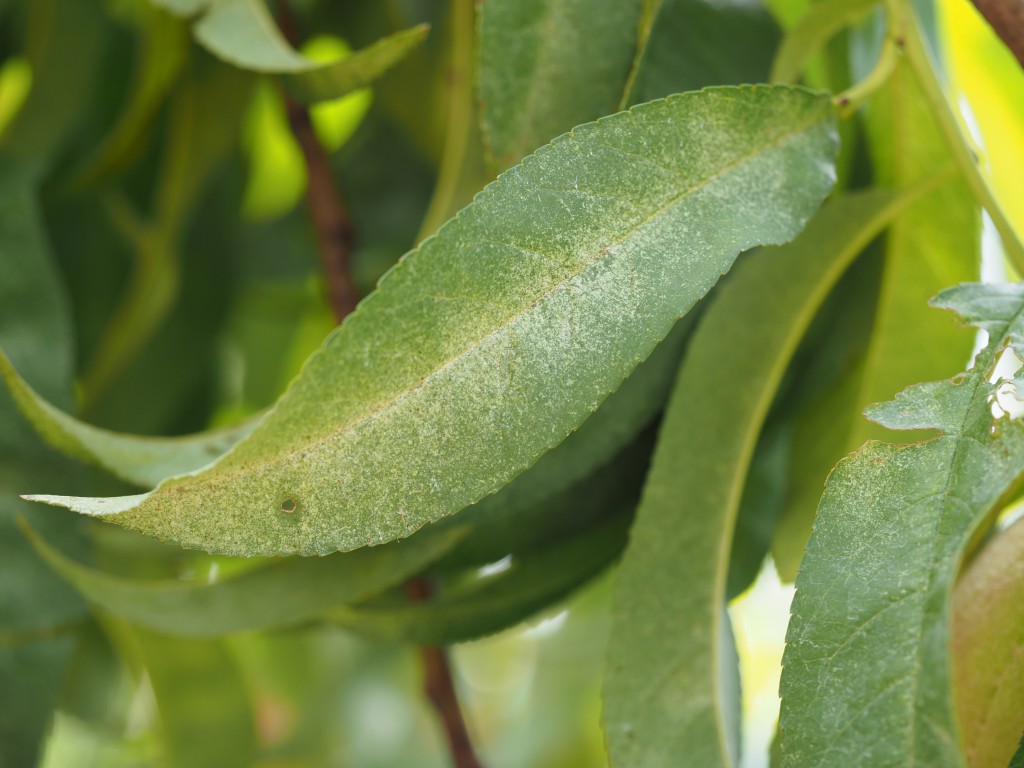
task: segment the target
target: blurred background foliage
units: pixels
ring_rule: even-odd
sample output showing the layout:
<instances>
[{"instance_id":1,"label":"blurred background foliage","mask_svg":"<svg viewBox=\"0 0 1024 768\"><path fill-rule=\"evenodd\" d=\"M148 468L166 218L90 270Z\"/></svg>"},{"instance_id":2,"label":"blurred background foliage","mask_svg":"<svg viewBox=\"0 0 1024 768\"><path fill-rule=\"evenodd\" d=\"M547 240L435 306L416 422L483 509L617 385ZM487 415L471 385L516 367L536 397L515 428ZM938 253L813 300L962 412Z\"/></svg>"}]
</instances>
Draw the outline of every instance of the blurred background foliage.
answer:
<instances>
[{"instance_id":1,"label":"blurred background foliage","mask_svg":"<svg viewBox=\"0 0 1024 768\"><path fill-rule=\"evenodd\" d=\"M51 402L101 427L146 435L179 435L237 423L271 405L334 325L304 197L306 166L289 124L280 78L227 63L195 40L181 11L199 7L184 0L3 0L0 4L0 344L27 381ZM14 521L28 507L15 494L35 490L96 496L132 492L117 480L67 461L43 445L2 392L0 409L0 766L327 766L444 766L449 759L421 690L414 646L370 638L321 620L274 632L244 632L204 639L164 636L88 606L31 548ZM310 107L311 119L351 216L355 237L352 270L361 296L401 255L471 199L515 155L488 157L482 140L473 75L476 27L472 0L293 1L291 11L306 40L297 49L314 62L338 61L386 36L427 22L428 37L374 83ZM489 766L604 766L598 711L610 588L606 573L526 623L453 648L457 682L478 749ZM777 710L778 669L790 593L764 559L787 489L778 487L801 409L779 404L757 454L744 513L729 590L747 696L744 765L765 765ZM766 81L782 34L810 4L796 1L670 0L662 5L644 63L626 92L625 105L711 84ZM933 10L950 92L982 156L993 188L1019 230L1024 228L1024 190L1018 177L1024 154L1024 82L1014 61L965 0L940 0ZM213 582L250 564L169 547L60 510L32 509L32 526L46 542L75 559L119 576ZM845 35L810 64L807 81L839 90L853 58ZM787 392L801 407L814 400L805 370L842 372L845 364L804 357L795 366ZM818 326L852 325L830 348L864 350L855 314L836 311L834 298ZM880 277L869 259L845 279L870 313ZM855 150L844 155L848 186L873 172ZM641 438L625 459L643 469L652 441ZM584 114L540 129L557 132L598 115ZM596 62L570 47L562 53L586 68Z\"/></svg>"}]
</instances>

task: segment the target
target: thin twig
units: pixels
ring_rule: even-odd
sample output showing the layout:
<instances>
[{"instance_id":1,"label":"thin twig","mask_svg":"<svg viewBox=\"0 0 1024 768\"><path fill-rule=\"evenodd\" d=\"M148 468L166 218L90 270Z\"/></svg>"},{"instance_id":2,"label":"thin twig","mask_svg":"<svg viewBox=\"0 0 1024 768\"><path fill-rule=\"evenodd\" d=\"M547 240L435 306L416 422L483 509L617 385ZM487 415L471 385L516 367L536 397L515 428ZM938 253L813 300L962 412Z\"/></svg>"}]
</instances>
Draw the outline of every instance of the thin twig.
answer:
<instances>
[{"instance_id":1,"label":"thin twig","mask_svg":"<svg viewBox=\"0 0 1024 768\"><path fill-rule=\"evenodd\" d=\"M444 649L433 646L420 646L419 650L424 673L424 692L436 711L442 723L450 754L455 768L482 768L482 764L475 753L459 703L450 666ZM407 596L411 602L421 602L431 599L432 587L428 580L421 578L408 581L405 586Z\"/></svg>"},{"instance_id":2,"label":"thin twig","mask_svg":"<svg viewBox=\"0 0 1024 768\"><path fill-rule=\"evenodd\" d=\"M1022 67L1024 67L1024 0L973 0L974 5L1014 55Z\"/></svg>"},{"instance_id":3,"label":"thin twig","mask_svg":"<svg viewBox=\"0 0 1024 768\"><path fill-rule=\"evenodd\" d=\"M354 241L352 224L333 176L328 156L315 132L308 110L282 90L291 130L302 151L307 173L306 201L317 239L320 258L327 283L328 303L336 321L339 322L354 310L358 299L351 268L351 257ZM286 0L280 0L278 7L281 31L292 45L296 46L297 34Z\"/></svg>"}]
</instances>

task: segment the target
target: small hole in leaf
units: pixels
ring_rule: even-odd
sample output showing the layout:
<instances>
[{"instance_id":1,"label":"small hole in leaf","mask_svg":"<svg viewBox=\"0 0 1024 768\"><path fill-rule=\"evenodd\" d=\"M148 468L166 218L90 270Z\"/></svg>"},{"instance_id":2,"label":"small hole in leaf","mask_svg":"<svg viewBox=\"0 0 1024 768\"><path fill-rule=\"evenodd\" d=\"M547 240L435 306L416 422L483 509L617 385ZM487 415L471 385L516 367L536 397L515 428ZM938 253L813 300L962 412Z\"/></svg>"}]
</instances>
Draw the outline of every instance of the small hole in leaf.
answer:
<instances>
[{"instance_id":1,"label":"small hole in leaf","mask_svg":"<svg viewBox=\"0 0 1024 768\"><path fill-rule=\"evenodd\" d=\"M280 509L283 513L290 514L294 513L298 507L297 503L294 499L290 498L286 498L280 505Z\"/></svg>"}]
</instances>

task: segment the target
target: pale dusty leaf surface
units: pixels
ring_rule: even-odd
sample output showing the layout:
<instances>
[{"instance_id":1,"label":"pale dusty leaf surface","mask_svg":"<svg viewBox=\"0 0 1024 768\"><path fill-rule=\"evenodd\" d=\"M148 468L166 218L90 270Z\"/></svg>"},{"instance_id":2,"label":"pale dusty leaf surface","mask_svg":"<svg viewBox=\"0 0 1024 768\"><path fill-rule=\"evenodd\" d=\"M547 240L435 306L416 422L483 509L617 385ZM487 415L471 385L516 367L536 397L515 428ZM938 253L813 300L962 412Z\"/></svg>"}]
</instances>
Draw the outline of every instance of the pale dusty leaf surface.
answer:
<instances>
[{"instance_id":1,"label":"pale dusty leaf surface","mask_svg":"<svg viewBox=\"0 0 1024 768\"><path fill-rule=\"evenodd\" d=\"M833 183L834 115L830 98L795 87L714 88L652 102L574 129L505 174L435 235L405 257L306 364L300 376L255 431L215 464L193 475L169 479L148 495L110 499L36 498L77 509L180 544L230 554L315 554L394 540L495 492L577 428L729 268L738 253L755 245L789 241L816 210Z\"/></svg>"}]
</instances>

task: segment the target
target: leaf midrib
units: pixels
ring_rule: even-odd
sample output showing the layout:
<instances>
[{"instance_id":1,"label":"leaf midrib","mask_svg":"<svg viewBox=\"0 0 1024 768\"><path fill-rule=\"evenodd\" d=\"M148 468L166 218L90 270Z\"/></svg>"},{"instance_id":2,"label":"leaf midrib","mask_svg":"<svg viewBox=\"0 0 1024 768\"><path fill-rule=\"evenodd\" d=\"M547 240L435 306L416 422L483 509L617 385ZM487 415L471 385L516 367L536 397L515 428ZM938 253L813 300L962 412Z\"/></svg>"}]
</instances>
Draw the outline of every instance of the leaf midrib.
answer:
<instances>
[{"instance_id":1,"label":"leaf midrib","mask_svg":"<svg viewBox=\"0 0 1024 768\"><path fill-rule=\"evenodd\" d=\"M217 471L217 482L249 471L250 467L281 463L297 453L315 450L335 439L342 433L349 432L393 409L461 360L470 356L487 342L505 331L523 317L548 300L572 281L589 270L610 249L620 245L654 220L660 217L688 197L730 172L825 120L826 114L820 113L800 123L722 167L710 175L686 188L625 231L615 239L602 245L575 271L553 284L536 299L520 311L510 316L485 335L475 340L463 350L433 369L416 384L375 405L356 418L321 436L304 443L297 449L289 449L268 457L245 462ZM274 407L263 423L268 425L278 409L288 403L296 390L292 389ZM218 463L233 456L237 450L243 448L251 438L246 438L225 454ZM433 237L439 238L450 227L463 218L461 212ZM566 141L575 136L574 129L564 135ZM158 486L157 490L177 478L170 478ZM350 317L358 317L359 307ZM415 252L420 253L422 243Z\"/></svg>"}]
</instances>

